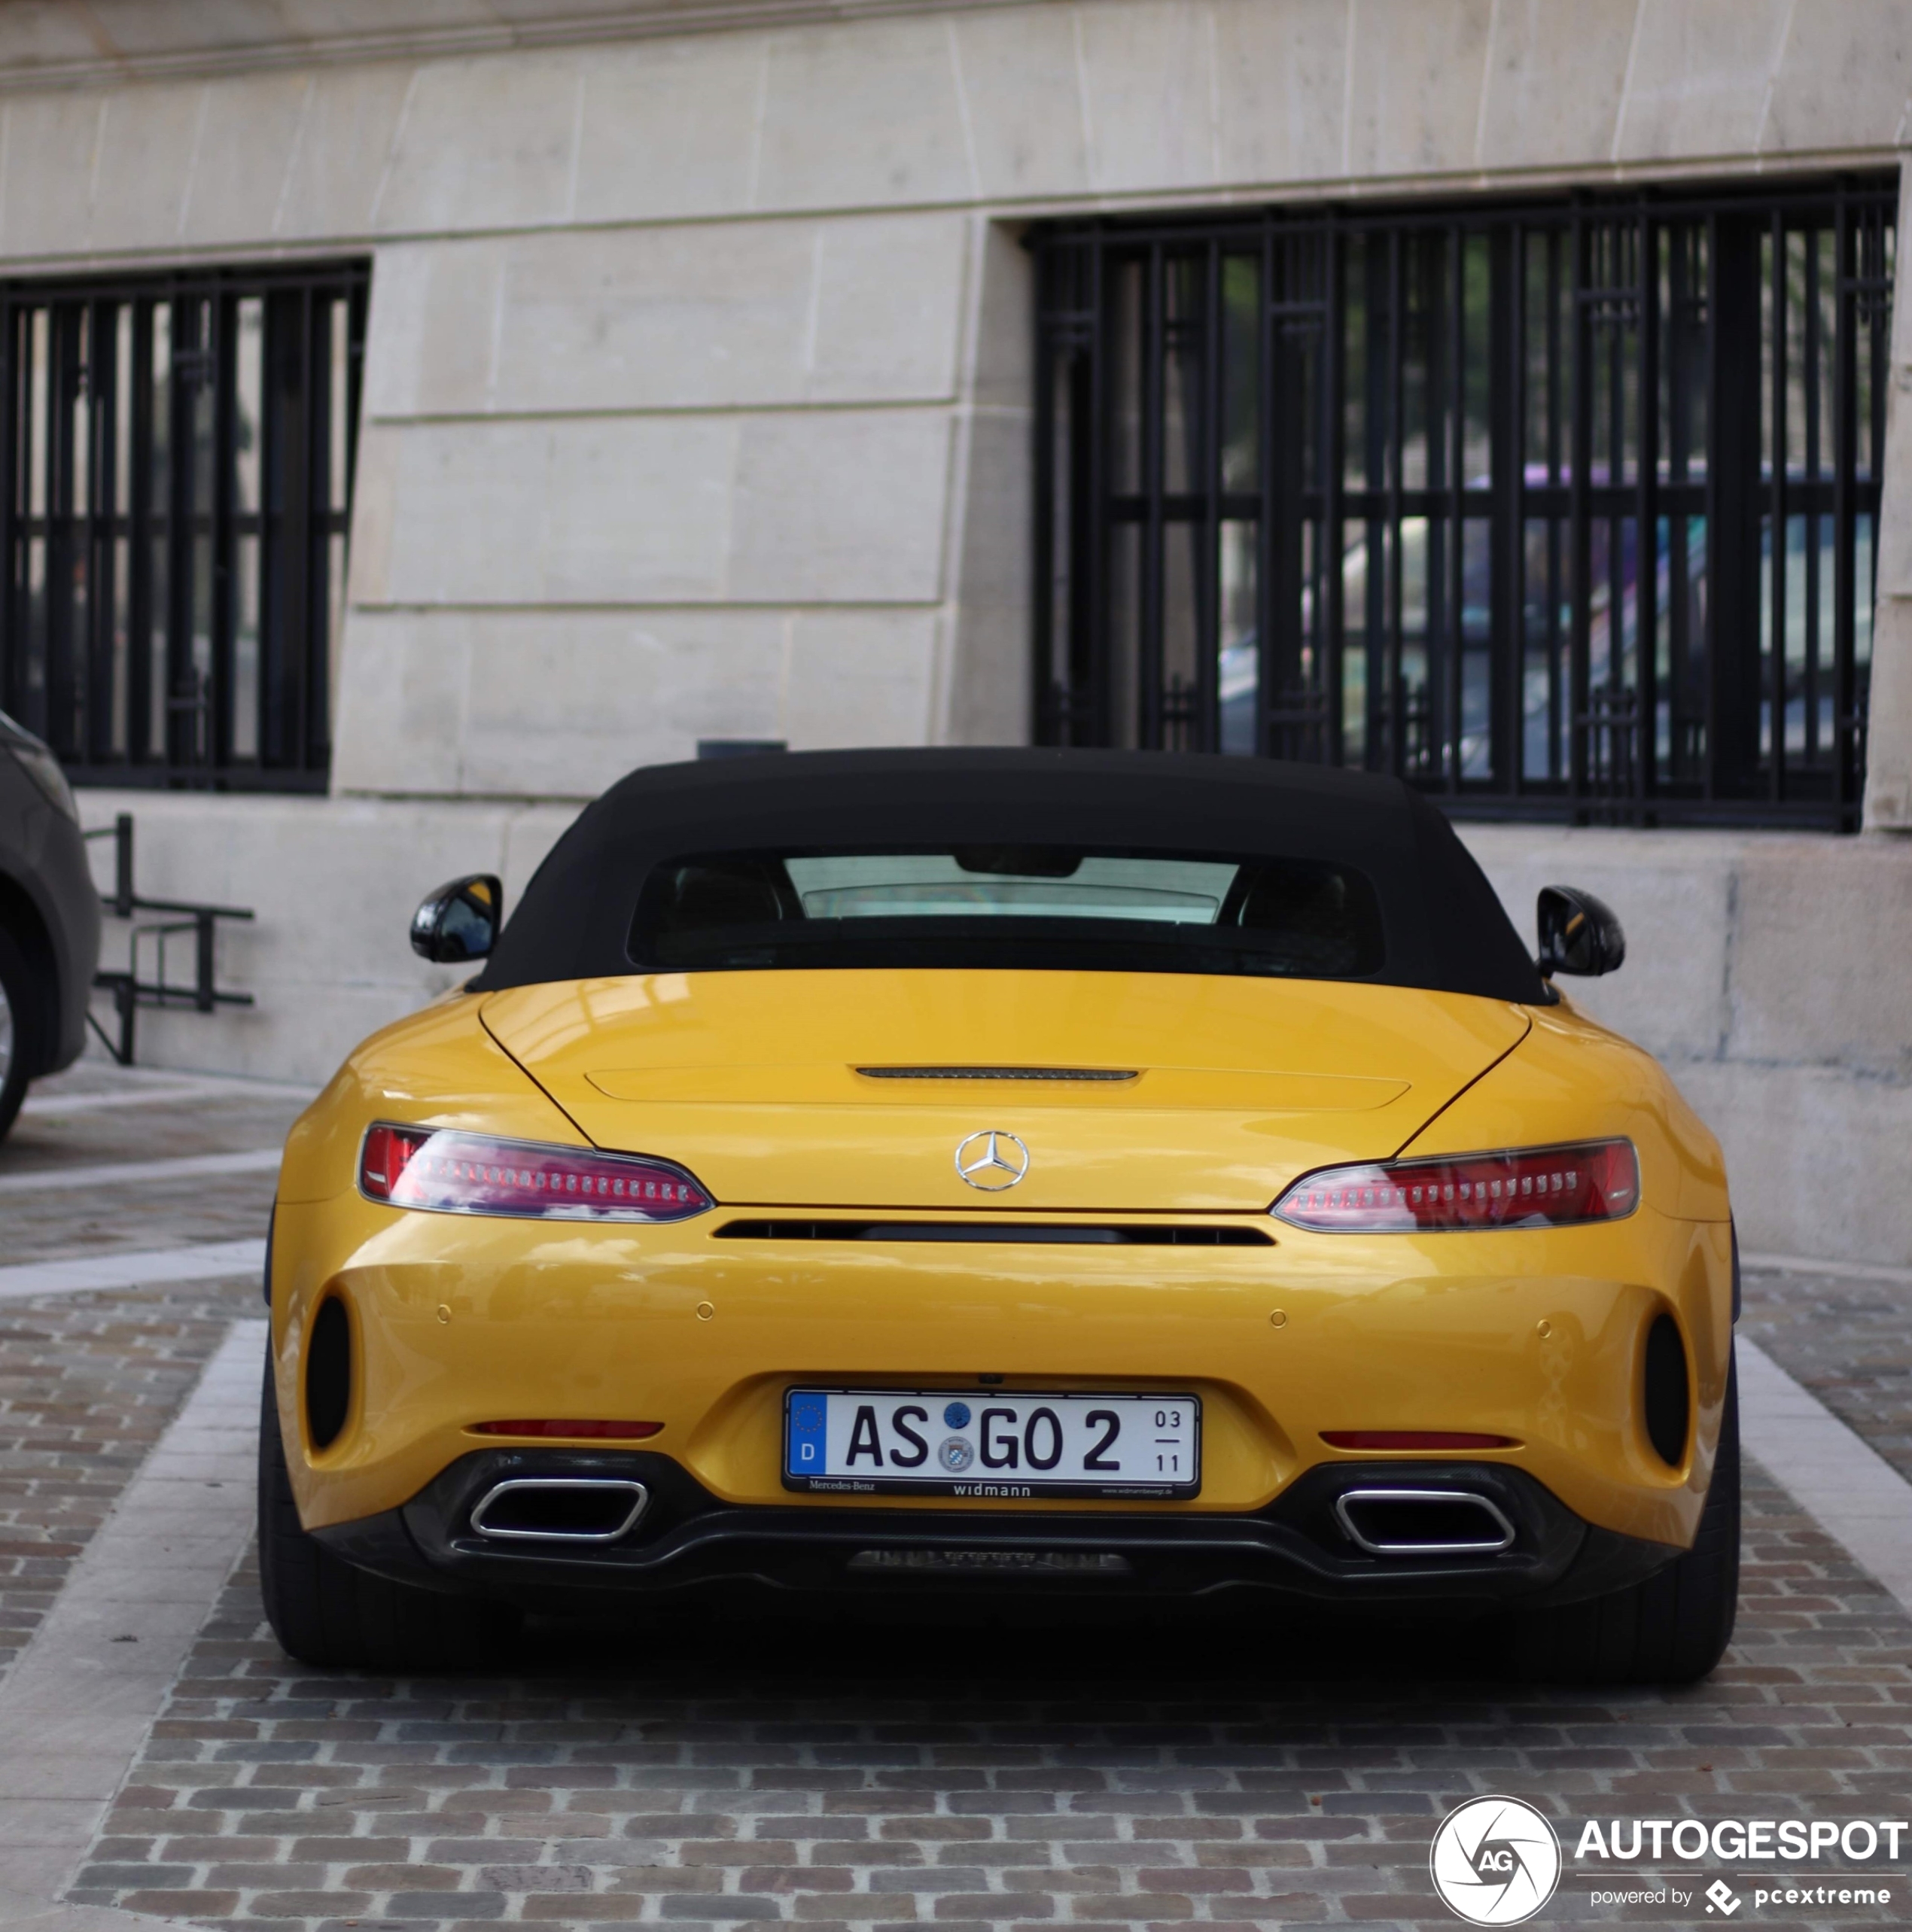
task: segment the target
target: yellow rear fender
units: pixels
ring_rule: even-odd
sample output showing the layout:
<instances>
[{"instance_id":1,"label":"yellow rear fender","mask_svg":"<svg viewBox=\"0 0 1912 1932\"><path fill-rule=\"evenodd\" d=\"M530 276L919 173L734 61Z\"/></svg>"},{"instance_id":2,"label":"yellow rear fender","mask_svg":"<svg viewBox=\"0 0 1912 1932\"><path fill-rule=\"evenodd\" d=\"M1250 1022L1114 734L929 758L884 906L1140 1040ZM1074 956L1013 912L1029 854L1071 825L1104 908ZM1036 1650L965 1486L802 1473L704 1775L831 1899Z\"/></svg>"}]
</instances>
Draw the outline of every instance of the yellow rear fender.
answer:
<instances>
[{"instance_id":1,"label":"yellow rear fender","mask_svg":"<svg viewBox=\"0 0 1912 1932\"><path fill-rule=\"evenodd\" d=\"M1642 1202L1676 1219L1725 1222L1730 1219L1726 1174L1719 1144L1686 1103L1659 1062L1638 1047L1591 1020L1564 1000L1557 1008L1532 1009L1533 1025L1519 1043L1421 1128L1399 1152L1402 1159L1563 1143L1619 1135L1633 1140L1640 1161Z\"/></svg>"},{"instance_id":2,"label":"yellow rear fender","mask_svg":"<svg viewBox=\"0 0 1912 1932\"><path fill-rule=\"evenodd\" d=\"M589 1145L576 1124L487 1033L480 1020L480 997L462 994L389 1025L363 1042L295 1124L288 1137L277 1196L284 1204L331 1200L355 1190L359 1146L365 1129L373 1120L480 1132L504 1137L571 1146Z\"/></svg>"},{"instance_id":3,"label":"yellow rear fender","mask_svg":"<svg viewBox=\"0 0 1912 1932\"><path fill-rule=\"evenodd\" d=\"M1719 1145L1654 1057L1563 1002L1556 1008L1534 1009L1534 1026L1522 1042L1431 1121L1402 1151L1404 1159L1623 1136L1635 1145L1641 1170L1641 1204L1635 1216L1663 1225L1665 1261L1647 1277L1659 1282L1652 1297L1676 1316L1687 1349L1695 1427L1690 1487L1701 1495L1709 1480L1731 1356L1732 1333L1730 1208L1723 1157ZM1553 1347L1576 1353L1576 1339L1570 1331L1557 1333ZM1636 1321L1633 1330L1643 1347L1647 1324Z\"/></svg>"}]
</instances>

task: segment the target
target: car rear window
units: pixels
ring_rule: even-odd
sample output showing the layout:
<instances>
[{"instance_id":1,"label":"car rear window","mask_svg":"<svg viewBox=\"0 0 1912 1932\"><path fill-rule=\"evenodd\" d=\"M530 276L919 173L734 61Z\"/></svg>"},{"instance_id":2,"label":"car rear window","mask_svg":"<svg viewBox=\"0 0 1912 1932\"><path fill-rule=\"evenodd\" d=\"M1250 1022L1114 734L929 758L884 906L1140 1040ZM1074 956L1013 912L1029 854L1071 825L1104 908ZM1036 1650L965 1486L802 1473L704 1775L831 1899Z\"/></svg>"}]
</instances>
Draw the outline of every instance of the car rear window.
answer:
<instances>
[{"instance_id":1,"label":"car rear window","mask_svg":"<svg viewBox=\"0 0 1912 1932\"><path fill-rule=\"evenodd\" d=\"M912 966L1003 966L1184 972L1325 978L1365 978L1383 969L1387 949L1379 904L1371 881L1356 869L1310 859L1093 850L1063 846L955 846L938 849L780 850L691 854L659 863L644 881L629 933L629 957L639 970Z\"/></svg>"}]
</instances>

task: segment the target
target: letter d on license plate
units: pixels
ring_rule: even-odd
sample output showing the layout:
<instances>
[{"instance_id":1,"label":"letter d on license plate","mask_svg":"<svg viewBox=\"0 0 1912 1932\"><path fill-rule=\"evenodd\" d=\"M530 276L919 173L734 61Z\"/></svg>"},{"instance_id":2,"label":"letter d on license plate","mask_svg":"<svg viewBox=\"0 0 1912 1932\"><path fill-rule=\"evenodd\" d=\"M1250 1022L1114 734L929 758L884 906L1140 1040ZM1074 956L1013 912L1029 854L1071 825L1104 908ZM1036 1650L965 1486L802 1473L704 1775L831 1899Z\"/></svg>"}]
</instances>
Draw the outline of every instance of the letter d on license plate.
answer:
<instances>
[{"instance_id":1,"label":"letter d on license plate","mask_svg":"<svg viewBox=\"0 0 1912 1932\"><path fill-rule=\"evenodd\" d=\"M784 1478L787 1488L822 1493L924 1493L988 1500L1038 1497L1167 1499L1192 1497L1200 1491L1200 1401L1189 1394L1043 1394L946 1389L906 1391L793 1389L787 1392Z\"/></svg>"}]
</instances>

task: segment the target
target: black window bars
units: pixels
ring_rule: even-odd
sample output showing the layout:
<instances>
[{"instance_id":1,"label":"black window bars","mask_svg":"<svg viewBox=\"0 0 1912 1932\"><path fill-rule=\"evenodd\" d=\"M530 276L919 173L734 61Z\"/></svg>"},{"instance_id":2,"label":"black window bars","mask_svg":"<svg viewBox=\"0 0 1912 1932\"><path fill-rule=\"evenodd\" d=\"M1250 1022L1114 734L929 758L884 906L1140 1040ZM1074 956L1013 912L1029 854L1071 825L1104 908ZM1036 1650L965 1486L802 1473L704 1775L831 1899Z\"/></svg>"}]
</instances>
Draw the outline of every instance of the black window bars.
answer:
<instances>
[{"instance_id":1,"label":"black window bars","mask_svg":"<svg viewBox=\"0 0 1912 1932\"><path fill-rule=\"evenodd\" d=\"M1396 771L1467 815L1621 823L1785 823L1855 829L1860 813L1897 192L1895 176L1874 175L1696 196L1677 190L1376 211L1335 208L1186 221L1056 223L1033 236L1038 273L1035 698L1041 742L1229 750Z\"/></svg>"},{"instance_id":2,"label":"black window bars","mask_svg":"<svg viewBox=\"0 0 1912 1932\"><path fill-rule=\"evenodd\" d=\"M0 605L0 707L48 740L77 782L319 791L326 786L370 266L354 262L73 281L0 282L0 441L8 454L0 484L7 573Z\"/></svg>"}]
</instances>

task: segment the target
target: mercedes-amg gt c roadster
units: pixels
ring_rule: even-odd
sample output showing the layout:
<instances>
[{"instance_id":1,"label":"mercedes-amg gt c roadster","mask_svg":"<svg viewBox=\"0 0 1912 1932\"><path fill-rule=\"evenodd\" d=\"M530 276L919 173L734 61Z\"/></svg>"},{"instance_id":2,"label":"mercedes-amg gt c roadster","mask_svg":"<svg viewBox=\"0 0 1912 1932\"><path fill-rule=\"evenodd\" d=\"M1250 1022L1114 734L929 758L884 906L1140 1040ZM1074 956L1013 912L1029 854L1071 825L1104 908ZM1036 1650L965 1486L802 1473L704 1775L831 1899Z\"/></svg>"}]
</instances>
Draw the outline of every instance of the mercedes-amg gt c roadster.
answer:
<instances>
[{"instance_id":1,"label":"mercedes-amg gt c roadster","mask_svg":"<svg viewBox=\"0 0 1912 1932\"><path fill-rule=\"evenodd\" d=\"M312 1663L467 1662L517 1616L707 1588L1003 1599L1289 1600L1505 1622L1507 1657L1542 1674L1679 1681L1711 1669L1732 1629L1738 1553L1734 1243L1720 1151L1655 1061L1562 999L1553 977L1617 966L1624 940L1597 899L1562 887L1541 895L1537 963L1440 811L1395 780L1282 763L1138 753L917 750L755 756L636 772L581 814L506 921L495 878L455 881L419 908L413 944L476 976L358 1048L291 1133L276 1203L259 1494L264 1600L285 1649Z\"/></svg>"}]
</instances>

